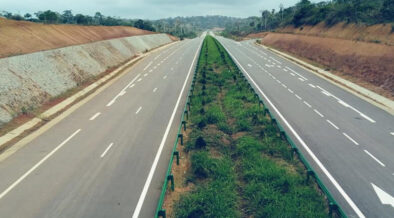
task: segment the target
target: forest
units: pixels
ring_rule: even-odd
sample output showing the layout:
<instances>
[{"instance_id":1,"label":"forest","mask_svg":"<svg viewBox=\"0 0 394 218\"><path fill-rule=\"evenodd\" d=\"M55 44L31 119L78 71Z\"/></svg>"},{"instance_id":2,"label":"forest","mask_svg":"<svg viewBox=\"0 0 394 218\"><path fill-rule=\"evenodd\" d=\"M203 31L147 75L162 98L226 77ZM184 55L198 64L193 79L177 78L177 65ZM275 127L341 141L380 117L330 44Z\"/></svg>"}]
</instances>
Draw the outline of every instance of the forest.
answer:
<instances>
[{"instance_id":1,"label":"forest","mask_svg":"<svg viewBox=\"0 0 394 218\"><path fill-rule=\"evenodd\" d=\"M284 8L281 3L278 11L274 9L270 10L261 10L261 17L250 17L245 19L240 22L236 22L235 25L226 25L225 28L224 34L233 35L246 35L253 32L272 31L279 27L283 27L289 25L294 25L295 27L299 27L303 25L315 25L323 21L327 26L331 26L341 22L350 23L354 23L370 25L381 23L391 23L393 26L394 18L394 0L340 0L324 1L317 3L313 3L308 0L302 0L292 7Z\"/></svg>"},{"instance_id":2,"label":"forest","mask_svg":"<svg viewBox=\"0 0 394 218\"><path fill-rule=\"evenodd\" d=\"M100 12L96 12L93 16L80 14L75 14L75 16L71 10L65 10L61 13L49 10L44 11L40 11L33 14L27 13L25 15L15 14L5 11L0 12L0 16L2 16L8 19L18 20L22 20L41 23L50 24L66 24L89 25L117 26L130 26L142 29L151 31L155 31L150 21L145 21L141 19L130 19L118 18L104 15Z\"/></svg>"}]
</instances>

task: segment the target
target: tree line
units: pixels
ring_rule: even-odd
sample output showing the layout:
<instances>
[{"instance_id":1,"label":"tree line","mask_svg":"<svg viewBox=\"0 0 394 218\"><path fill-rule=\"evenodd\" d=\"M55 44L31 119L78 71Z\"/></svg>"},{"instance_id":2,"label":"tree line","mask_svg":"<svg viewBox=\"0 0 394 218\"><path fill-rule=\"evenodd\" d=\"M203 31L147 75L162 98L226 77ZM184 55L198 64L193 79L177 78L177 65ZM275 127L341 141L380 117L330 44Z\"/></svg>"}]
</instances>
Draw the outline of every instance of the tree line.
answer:
<instances>
[{"instance_id":1,"label":"tree line","mask_svg":"<svg viewBox=\"0 0 394 218\"><path fill-rule=\"evenodd\" d=\"M362 23L367 25L371 25L381 23L394 23L394 0L337 0L325 1L317 3L313 3L308 0L301 0L296 5L286 8L281 4L278 11L274 9L270 11L268 10L261 10L261 17L249 17L242 21L238 21L232 25L226 25L226 29L224 32L231 35L242 35L254 32L271 31L279 27L283 27L289 25L294 25L295 27L299 27L303 25L314 25L323 22L328 26L334 25L340 22L351 23Z\"/></svg>"},{"instance_id":2,"label":"tree line","mask_svg":"<svg viewBox=\"0 0 394 218\"><path fill-rule=\"evenodd\" d=\"M80 14L73 14L71 10L66 10L61 13L49 10L44 11L39 11L33 14L27 13L23 16L19 14L13 14L10 12L4 11L0 13L0 15L8 19L19 20L23 20L27 21L43 23L48 24L67 24L90 25L117 26L129 26L151 31L155 31L155 30L150 21L145 21L141 19L126 19L113 17L109 16L105 16L101 13L97 12L92 16Z\"/></svg>"}]
</instances>

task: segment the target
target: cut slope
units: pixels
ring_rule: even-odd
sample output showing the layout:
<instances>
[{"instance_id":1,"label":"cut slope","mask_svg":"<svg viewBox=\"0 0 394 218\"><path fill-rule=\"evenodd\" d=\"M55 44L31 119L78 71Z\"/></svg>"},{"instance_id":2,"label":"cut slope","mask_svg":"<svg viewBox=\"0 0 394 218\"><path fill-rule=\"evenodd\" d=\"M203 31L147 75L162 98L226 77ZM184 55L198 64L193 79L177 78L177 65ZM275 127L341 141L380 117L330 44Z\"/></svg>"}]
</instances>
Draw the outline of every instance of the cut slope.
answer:
<instances>
[{"instance_id":1,"label":"cut slope","mask_svg":"<svg viewBox=\"0 0 394 218\"><path fill-rule=\"evenodd\" d=\"M333 26L329 27L322 22L314 26L303 26L297 28L293 26L288 26L275 30L275 32L314 36L333 38L343 39L368 42L380 43L388 45L394 45L394 27L389 24L379 24L370 26L359 24L353 24L339 23ZM263 37L268 33L263 32L261 33L248 34L247 38L258 38Z\"/></svg>"},{"instance_id":2,"label":"cut slope","mask_svg":"<svg viewBox=\"0 0 394 218\"><path fill-rule=\"evenodd\" d=\"M17 21L0 18L0 58L10 56L23 54L69 46L88 43L103 40L139 35L152 34L153 32L143 30L132 27L120 26L91 26L69 25L51 25L22 21Z\"/></svg>"},{"instance_id":3,"label":"cut slope","mask_svg":"<svg viewBox=\"0 0 394 218\"><path fill-rule=\"evenodd\" d=\"M358 24L353 24L339 23L331 27L327 27L323 22L319 24L314 26L304 26L300 28L296 28L293 26L288 26L284 28L277 30L277 32L286 33L291 33L307 35L316 36L335 38L354 40L358 41L373 42L383 43L389 45L394 45L394 40L393 27L389 24L379 24L370 26Z\"/></svg>"}]
</instances>

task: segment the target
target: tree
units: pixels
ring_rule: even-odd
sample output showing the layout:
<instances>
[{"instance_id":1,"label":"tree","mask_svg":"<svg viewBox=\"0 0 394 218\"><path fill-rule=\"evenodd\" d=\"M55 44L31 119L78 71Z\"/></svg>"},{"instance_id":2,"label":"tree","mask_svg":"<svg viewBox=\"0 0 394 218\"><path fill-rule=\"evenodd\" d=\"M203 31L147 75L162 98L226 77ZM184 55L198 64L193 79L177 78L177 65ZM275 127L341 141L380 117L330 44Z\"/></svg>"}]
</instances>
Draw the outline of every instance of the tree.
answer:
<instances>
[{"instance_id":1,"label":"tree","mask_svg":"<svg viewBox=\"0 0 394 218\"><path fill-rule=\"evenodd\" d=\"M76 23L76 24L83 25L89 25L93 23L93 18L89 16L87 16L80 14L76 14L74 17L74 19Z\"/></svg>"},{"instance_id":2,"label":"tree","mask_svg":"<svg viewBox=\"0 0 394 218\"><path fill-rule=\"evenodd\" d=\"M281 2L279 8L280 6L281 19L281 23L283 20L283 9L284 7L282 3Z\"/></svg>"},{"instance_id":3,"label":"tree","mask_svg":"<svg viewBox=\"0 0 394 218\"><path fill-rule=\"evenodd\" d=\"M94 16L94 23L97 25L103 24L103 21L104 17L100 12L96 12Z\"/></svg>"},{"instance_id":4,"label":"tree","mask_svg":"<svg viewBox=\"0 0 394 218\"><path fill-rule=\"evenodd\" d=\"M71 24L74 23L74 17L71 10L65 10L64 12L63 10L62 18L62 22L67 24Z\"/></svg>"},{"instance_id":5,"label":"tree","mask_svg":"<svg viewBox=\"0 0 394 218\"><path fill-rule=\"evenodd\" d=\"M29 13L26 13L24 16L25 21L26 20L30 20L32 17L33 16Z\"/></svg>"},{"instance_id":6,"label":"tree","mask_svg":"<svg viewBox=\"0 0 394 218\"><path fill-rule=\"evenodd\" d=\"M39 20L45 23L57 23L59 21L59 17L58 13L49 10L42 12L40 11L36 13L35 14Z\"/></svg>"},{"instance_id":7,"label":"tree","mask_svg":"<svg viewBox=\"0 0 394 218\"><path fill-rule=\"evenodd\" d=\"M380 11L380 12L382 19L381 21L384 22L394 22L394 1L392 0L385 0L383 3L382 7Z\"/></svg>"},{"instance_id":8,"label":"tree","mask_svg":"<svg viewBox=\"0 0 394 218\"><path fill-rule=\"evenodd\" d=\"M155 29L153 28L151 23L147 21L142 21L144 20L140 19L138 20L134 23L134 27L141 29L147 30L150 31L155 31Z\"/></svg>"}]
</instances>

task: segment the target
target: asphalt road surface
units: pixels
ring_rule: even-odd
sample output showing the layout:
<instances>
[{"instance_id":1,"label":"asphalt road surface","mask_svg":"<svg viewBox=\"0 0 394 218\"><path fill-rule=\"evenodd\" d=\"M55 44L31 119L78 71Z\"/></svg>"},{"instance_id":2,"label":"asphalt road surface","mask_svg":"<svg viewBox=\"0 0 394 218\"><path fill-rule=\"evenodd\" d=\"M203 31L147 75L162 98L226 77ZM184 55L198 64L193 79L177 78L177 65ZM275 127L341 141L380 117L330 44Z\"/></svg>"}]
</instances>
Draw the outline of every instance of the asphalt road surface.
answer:
<instances>
[{"instance_id":1,"label":"asphalt road surface","mask_svg":"<svg viewBox=\"0 0 394 218\"><path fill-rule=\"evenodd\" d=\"M303 68L250 41L238 42L228 39L216 37L231 54L237 64L272 111L306 157L330 191L349 217L394 217L394 117L385 111L336 86Z\"/></svg>"},{"instance_id":2,"label":"asphalt road surface","mask_svg":"<svg viewBox=\"0 0 394 218\"><path fill-rule=\"evenodd\" d=\"M181 116L202 40L202 39L185 40L153 53L135 65L129 72L60 122L0 163L0 217L8 218L49 217L84 217L104 218L113 217L153 217L157 204Z\"/></svg>"}]
</instances>

